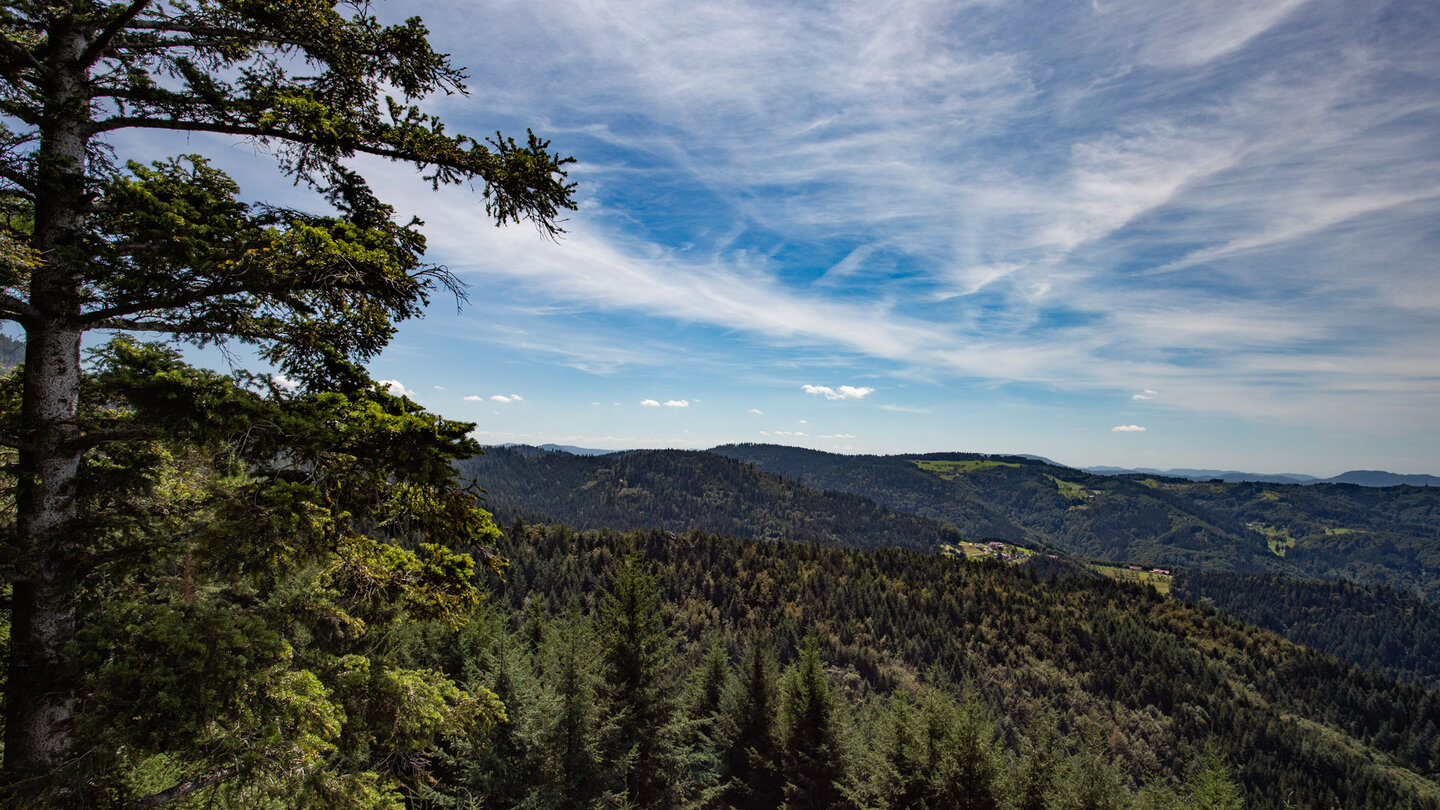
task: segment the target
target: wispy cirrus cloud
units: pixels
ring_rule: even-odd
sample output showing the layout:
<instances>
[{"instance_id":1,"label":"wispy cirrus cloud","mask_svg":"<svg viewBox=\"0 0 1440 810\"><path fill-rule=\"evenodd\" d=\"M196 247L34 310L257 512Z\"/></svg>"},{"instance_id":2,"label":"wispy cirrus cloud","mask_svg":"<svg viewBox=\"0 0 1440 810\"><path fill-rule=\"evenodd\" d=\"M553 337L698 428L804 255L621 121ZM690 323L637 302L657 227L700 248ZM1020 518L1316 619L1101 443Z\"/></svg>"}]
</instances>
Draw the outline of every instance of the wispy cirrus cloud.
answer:
<instances>
[{"instance_id":1,"label":"wispy cirrus cloud","mask_svg":"<svg viewBox=\"0 0 1440 810\"><path fill-rule=\"evenodd\" d=\"M693 8L659 0L580 6L540 0L429 20L476 75L488 108L540 127L577 154L582 205L558 247L520 229L495 231L451 198L405 200L430 223L431 253L477 284L513 284L543 308L503 337L477 322L475 332L606 374L634 365L725 362L719 351L659 349L677 323L699 325L783 352L969 384L1023 384L1141 398L1164 389L1163 407L1349 425L1360 415L1380 414L1399 431L1432 423L1439 389L1428 347L1440 343L1440 287L1432 268L1440 240L1440 36L1432 17L1402 13L1413 1L1366 4L1250 0L1168 5L1129 0L1061 5L1039 2L778 7L723 1ZM627 318L651 343L586 331L576 312ZM506 30L505 46L469 51L476 31Z\"/></svg>"}]
</instances>

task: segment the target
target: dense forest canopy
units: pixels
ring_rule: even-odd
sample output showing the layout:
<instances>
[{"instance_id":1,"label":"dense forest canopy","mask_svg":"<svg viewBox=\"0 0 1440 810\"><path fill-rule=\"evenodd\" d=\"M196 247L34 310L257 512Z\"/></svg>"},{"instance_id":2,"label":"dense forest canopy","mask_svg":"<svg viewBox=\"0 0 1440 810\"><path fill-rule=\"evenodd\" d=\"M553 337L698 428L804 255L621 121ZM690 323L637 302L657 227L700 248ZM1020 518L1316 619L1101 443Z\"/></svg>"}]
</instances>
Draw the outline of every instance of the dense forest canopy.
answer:
<instances>
[{"instance_id":1,"label":"dense forest canopy","mask_svg":"<svg viewBox=\"0 0 1440 810\"><path fill-rule=\"evenodd\" d=\"M418 222L404 222L349 165L352 156L372 155L415 166L430 184L473 183L496 224L530 221L551 235L572 201L562 159L541 139L455 135L417 105L429 93L463 91L464 72L430 47L419 19L382 25L363 2L17 0L0 11L0 317L24 330L24 364L0 385L7 479L2 567L9 618L2 791L27 803L68 807L159 804L216 783L276 803L363 804L417 774L415 761L438 730L499 717L492 695L392 662L385 635L417 618L460 622L476 599L472 558L451 549L482 546L495 530L449 464L476 451L465 424L441 419L376 386L362 367L436 293L461 294L456 278L426 261ZM236 182L195 153L142 165L117 152L115 134L137 130L219 133L249 139L283 174L317 193L321 210L312 213L246 201ZM248 344L285 379L189 369L172 348L140 343L145 335L199 345L237 341ZM115 338L89 358L82 357L81 339L92 332Z\"/></svg>"},{"instance_id":2,"label":"dense forest canopy","mask_svg":"<svg viewBox=\"0 0 1440 810\"><path fill-rule=\"evenodd\" d=\"M628 709L608 692L617 596L643 583L645 613L661 615L646 625L651 648L674 647L666 676L699 728L665 768L692 761L690 792L720 785L722 806L823 806L797 800L823 794L800 785L835 784L845 807L1233 807L1242 794L1247 807L1440 807L1435 723L1440 720L1440 692L1378 676L1200 607L1161 597L1149 588L1097 578L1038 579L1026 567L959 560L943 555L746 541L700 533L586 531L514 523L499 546L511 561L485 619L506 629L462 631L453 642L426 645L433 655L448 648L452 668L479 656L490 663L485 682L516 696L514 716L492 730L496 754L481 765L456 763L459 784L480 785L529 773L528 790L546 791L559 705L576 698L567 656L584 655L597 677L580 697L594 708L576 733L597 747ZM826 692L824 744L793 754L801 709L816 691ZM1198 786L1218 773L1241 788L1224 804ZM609 771L592 789L602 792L622 776ZM947 742L940 753L923 745L931 732ZM829 674L805 687L807 666ZM763 723L746 707L768 700ZM662 740L674 714L650 728ZM961 792L935 799L940 787Z\"/></svg>"}]
</instances>

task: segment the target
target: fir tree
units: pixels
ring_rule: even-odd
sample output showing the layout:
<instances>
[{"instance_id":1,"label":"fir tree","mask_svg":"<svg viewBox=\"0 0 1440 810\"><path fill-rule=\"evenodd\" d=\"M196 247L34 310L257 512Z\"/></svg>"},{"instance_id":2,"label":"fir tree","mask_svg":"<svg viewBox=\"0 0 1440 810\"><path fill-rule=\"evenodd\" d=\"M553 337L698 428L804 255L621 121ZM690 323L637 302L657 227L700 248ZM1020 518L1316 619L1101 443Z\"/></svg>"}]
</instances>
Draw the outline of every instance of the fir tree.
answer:
<instances>
[{"instance_id":1,"label":"fir tree","mask_svg":"<svg viewBox=\"0 0 1440 810\"><path fill-rule=\"evenodd\" d=\"M683 747L683 723L677 712L677 674L670 663L675 642L665 625L658 588L638 553L631 553L620 563L600 610L604 686L603 699L610 724L603 745L606 762L616 780L616 793L641 810L678 807L685 792L688 754Z\"/></svg>"},{"instance_id":2,"label":"fir tree","mask_svg":"<svg viewBox=\"0 0 1440 810\"><path fill-rule=\"evenodd\" d=\"M758 631L753 633L744 654L728 703L728 713L732 730L726 749L725 759L729 767L729 778L725 796L731 806L767 810L778 807L783 799L783 779L779 770L780 751L776 725L779 706L776 664L764 638Z\"/></svg>"},{"instance_id":3,"label":"fir tree","mask_svg":"<svg viewBox=\"0 0 1440 810\"><path fill-rule=\"evenodd\" d=\"M149 755L162 756L173 781L133 800L158 804L210 786L266 783L352 803L383 802L392 778L419 762L439 706L476 717L482 699L433 674L400 671L360 637L429 607L458 619L468 611L470 564L447 547L484 545L495 530L453 476L452 461L477 451L466 426L426 416L412 403L378 390L360 366L383 348L400 320L418 315L435 291L460 291L452 275L423 261L424 240L414 223L402 224L348 163L359 154L383 157L423 169L433 185L476 182L497 225L528 219L552 235L572 198L560 158L539 137L478 139L448 133L417 101L434 92L462 90L463 72L431 48L419 19L383 26L363 4L213 0L14 0L0 12L0 231L0 317L24 328L26 354L17 389L7 395L0 442L18 453L13 531L0 565L13 588L2 781L37 805L78 806L99 795L128 794L125 772ZM140 165L114 153L112 133L154 129L242 136L276 157L281 171L322 194L329 211L317 214L242 203L237 184L198 155ZM95 332L152 335L203 345L230 340L248 343L300 388L294 397L257 377L208 375L185 368L176 355L117 342L94 375L81 360L82 338ZM261 690L253 706L198 687L158 691L161 682L185 685L198 640L208 632L216 677ZM181 478L197 496L182 502L209 525L188 524L161 485ZM173 565L181 570L178 596L146 584L164 581ZM128 700L149 693L202 702ZM126 705L123 722L100 716Z\"/></svg>"},{"instance_id":4,"label":"fir tree","mask_svg":"<svg viewBox=\"0 0 1440 810\"><path fill-rule=\"evenodd\" d=\"M782 707L782 727L781 758L784 781L785 807L797 810L827 810L845 806L844 784L847 777L844 741L840 711L820 659L818 645L812 638L806 645L800 659L786 677Z\"/></svg>"}]
</instances>

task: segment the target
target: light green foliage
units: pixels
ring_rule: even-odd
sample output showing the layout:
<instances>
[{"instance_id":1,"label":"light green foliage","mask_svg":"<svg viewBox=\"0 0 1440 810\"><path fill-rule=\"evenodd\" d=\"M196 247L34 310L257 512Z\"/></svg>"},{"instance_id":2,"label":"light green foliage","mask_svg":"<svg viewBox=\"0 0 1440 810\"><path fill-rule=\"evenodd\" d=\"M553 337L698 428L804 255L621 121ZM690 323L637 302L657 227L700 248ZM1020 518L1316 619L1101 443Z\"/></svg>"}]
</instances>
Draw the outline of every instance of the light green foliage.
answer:
<instances>
[{"instance_id":1,"label":"light green foliage","mask_svg":"<svg viewBox=\"0 0 1440 810\"><path fill-rule=\"evenodd\" d=\"M987 459L979 459L955 461L948 460L918 459L911 462L919 468L937 475L947 480L953 479L960 475L978 470L996 467L1019 467L1019 463L998 461Z\"/></svg>"},{"instance_id":2,"label":"light green foliage","mask_svg":"<svg viewBox=\"0 0 1440 810\"><path fill-rule=\"evenodd\" d=\"M225 773L208 792L216 796L287 796L296 803L331 801L385 805L405 780L423 771L428 754L445 735L471 735L506 717L493 692L479 684L464 686L438 670L392 665L394 639L419 620L457 628L476 606L474 559L429 539L468 546L489 541L497 532L472 498L455 488L445 459L474 451L460 423L445 422L373 387L344 394L282 394L185 366L174 352L121 339L99 352L90 385L94 418L110 427L167 425L172 412L204 415L139 442L114 443L88 459L90 490L80 515L93 528L92 547L106 552L87 579L97 596L76 638L85 704L76 736L115 754L87 760L86 789L91 802L127 801L132 791L168 773L178 782Z\"/></svg>"},{"instance_id":3,"label":"light green foliage","mask_svg":"<svg viewBox=\"0 0 1440 810\"><path fill-rule=\"evenodd\" d=\"M1242 810L1244 803L1239 786L1233 781L1216 741L1211 739L1206 744L1201 753L1198 770L1189 782L1189 806L1195 810Z\"/></svg>"},{"instance_id":4,"label":"light green foliage","mask_svg":"<svg viewBox=\"0 0 1440 810\"><path fill-rule=\"evenodd\" d=\"M1061 496L1067 499L1082 502L1090 499L1094 495L1083 484L1067 481L1054 476L1049 476L1055 483Z\"/></svg>"}]
</instances>

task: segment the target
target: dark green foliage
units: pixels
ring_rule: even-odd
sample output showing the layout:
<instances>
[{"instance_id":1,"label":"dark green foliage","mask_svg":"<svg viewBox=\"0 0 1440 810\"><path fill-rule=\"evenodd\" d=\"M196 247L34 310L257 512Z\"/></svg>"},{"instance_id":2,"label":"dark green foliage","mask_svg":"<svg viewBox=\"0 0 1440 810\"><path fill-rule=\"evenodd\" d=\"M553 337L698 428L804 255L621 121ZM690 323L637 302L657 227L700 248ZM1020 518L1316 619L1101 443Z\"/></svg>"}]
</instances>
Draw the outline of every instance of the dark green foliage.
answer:
<instances>
[{"instance_id":1,"label":"dark green foliage","mask_svg":"<svg viewBox=\"0 0 1440 810\"><path fill-rule=\"evenodd\" d=\"M536 789L537 806L562 809L592 807L598 802L613 772L601 755L602 720L598 696L601 685L599 675L599 646L587 619L574 614L556 626L550 642L542 654L542 673L552 696L548 723L542 719L537 749L541 758Z\"/></svg>"},{"instance_id":2,"label":"dark green foliage","mask_svg":"<svg viewBox=\"0 0 1440 810\"><path fill-rule=\"evenodd\" d=\"M680 807L690 753L683 748L684 729L677 711L678 675L671 662L674 642L665 625L656 582L638 555L627 555L616 570L611 588L599 608L603 670L602 704L610 721L602 741L603 758L617 794L627 804L643 809Z\"/></svg>"},{"instance_id":3,"label":"dark green foliage","mask_svg":"<svg viewBox=\"0 0 1440 810\"><path fill-rule=\"evenodd\" d=\"M1174 595L1194 601L1204 599L1240 618L1283 635L1292 640L1339 657L1363 667L1373 667L1401 681L1420 679L1432 687L1440 683L1440 606L1386 586L1360 586L1346 581L1322 581L1271 575L1246 575L1186 570L1178 573L1171 588Z\"/></svg>"},{"instance_id":4,"label":"dark green foliage","mask_svg":"<svg viewBox=\"0 0 1440 810\"><path fill-rule=\"evenodd\" d=\"M780 718L781 726L779 752L786 808L798 810L829 810L845 806L843 788L847 773L847 754L841 712L821 663L817 644L812 638L804 647L799 660L784 679Z\"/></svg>"},{"instance_id":5,"label":"dark green foliage","mask_svg":"<svg viewBox=\"0 0 1440 810\"><path fill-rule=\"evenodd\" d=\"M777 808L783 799L783 781L780 770L778 730L776 722L779 710L778 674L765 635L757 631L752 633L744 652L729 703L729 717L733 730L729 738L725 760L728 765L729 780L723 796L734 807Z\"/></svg>"},{"instance_id":6,"label":"dark green foliage","mask_svg":"<svg viewBox=\"0 0 1440 810\"><path fill-rule=\"evenodd\" d=\"M886 806L893 809L927 810L950 807L959 810L996 810L1004 793L999 781L1001 769L993 743L993 730L981 707L971 700L959 701L934 687L923 690L917 699L905 693L894 697L876 732L883 734L878 785Z\"/></svg>"},{"instance_id":7,"label":"dark green foliage","mask_svg":"<svg viewBox=\"0 0 1440 810\"><path fill-rule=\"evenodd\" d=\"M565 604L605 589L619 560L634 546L641 550L680 632L679 657L696 668L717 633L739 660L734 694L743 695L752 657L741 655L755 626L783 660L796 661L806 634L816 635L823 679L790 677L790 696L805 694L794 685L809 684L838 707L838 751L854 752L893 738L893 725L864 712L888 695L917 692L916 683L971 685L974 702L930 712L919 697L898 753L882 768L874 754L842 758L841 800L868 805L908 784L893 775L893 763L923 762L921 717L936 717L937 736L949 735L951 783L991 786L997 800L1037 807L1125 805L1148 782L1152 801L1164 799L1166 789L1188 798L1198 756L1213 736L1250 806L1440 807L1432 749L1440 700L1435 693L1361 671L1215 613L1157 596L1153 591L1102 579L1037 583L1022 568L896 551L865 552L787 544L756 544L695 533L579 534L551 528L508 538L502 550L512 560L506 584L496 583L497 595L519 612L539 589L550 603ZM745 784L735 744L746 715L731 709L735 737L726 753L733 791ZM847 739L846 727L864 728L863 747ZM756 713L760 743L770 713ZM802 702L789 702L781 714L793 718ZM1054 743L1035 730L1037 724L1053 729ZM751 760L794 764L782 755ZM778 742L794 741L782 723Z\"/></svg>"}]
</instances>

